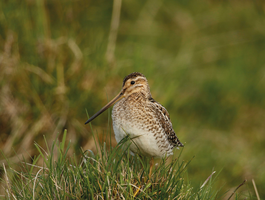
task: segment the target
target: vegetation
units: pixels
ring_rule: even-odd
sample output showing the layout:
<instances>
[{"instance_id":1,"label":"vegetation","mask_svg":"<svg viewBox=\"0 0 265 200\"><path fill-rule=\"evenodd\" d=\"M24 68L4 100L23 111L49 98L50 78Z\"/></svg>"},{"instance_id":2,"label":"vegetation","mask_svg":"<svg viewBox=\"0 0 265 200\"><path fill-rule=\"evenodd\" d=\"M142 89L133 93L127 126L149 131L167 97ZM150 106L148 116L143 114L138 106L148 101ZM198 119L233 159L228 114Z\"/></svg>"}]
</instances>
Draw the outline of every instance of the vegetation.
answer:
<instances>
[{"instance_id":1,"label":"vegetation","mask_svg":"<svg viewBox=\"0 0 265 200\"><path fill-rule=\"evenodd\" d=\"M126 143L130 143L130 139L126 138L114 148L106 151L106 143L99 147L99 152L95 155L90 149L83 154L81 161L75 157L69 158L66 153L71 147L70 142L66 148L66 130L61 143L57 141L53 143L50 151L48 146L46 151L36 143L35 145L38 150L40 155L33 159L33 164L25 163L20 167L24 167L19 172L11 168L7 174L5 167L5 186L6 197L14 199L89 199L216 199L217 193L212 193L212 180L211 176L208 178L198 191L194 192L192 187L183 177L188 163L180 162L179 157L166 164L166 159L163 159L159 164L156 164L155 169L149 175L150 167L145 157L131 156L127 145L122 144ZM12 177L12 184L9 180L9 173ZM43 164L36 165L41 159ZM127 150L123 147L127 146Z\"/></svg>"},{"instance_id":2,"label":"vegetation","mask_svg":"<svg viewBox=\"0 0 265 200\"><path fill-rule=\"evenodd\" d=\"M123 77L134 71L142 72L148 79L153 97L168 109L175 131L185 147L181 157L184 163L195 157L186 170L193 186L186 184L186 189L193 187L193 192L198 191L205 179L214 171L221 172L213 186L214 190L229 196L241 182L247 178L247 184L239 188L242 200L248 196L257 196L250 180L254 179L260 196L265 199L265 192L262 188L265 183L264 141L265 87L264 69L265 57L265 40L264 11L265 5L263 1L220 1L216 2L204 0L176 1L144 0L122 1L119 19L119 26L116 40L113 26L111 22L113 5L112 1L72 1L45 0L33 1L0 1L0 118L1 132L0 147L4 155L0 157L1 163L8 166L4 156L13 164L17 164L24 157L26 163L33 162L31 158L41 153L34 148L34 140L42 147L46 146L43 135L47 138L47 146L51 147L58 133L62 133L65 127L68 131L67 140L71 140L73 146L67 151L68 155L76 154L76 166L79 166L80 146L84 149L90 149L96 153L96 142L105 141L106 135L112 133L110 117L104 114L92 122L99 135L95 143L90 129L83 125L87 118L85 108L90 115L94 113L120 90ZM106 144L108 150L117 145L113 137L111 142ZM114 14L118 12L119 5L115 4ZM1 165L1 177L6 173ZM77 172L79 168L72 171Z\"/></svg>"}]
</instances>

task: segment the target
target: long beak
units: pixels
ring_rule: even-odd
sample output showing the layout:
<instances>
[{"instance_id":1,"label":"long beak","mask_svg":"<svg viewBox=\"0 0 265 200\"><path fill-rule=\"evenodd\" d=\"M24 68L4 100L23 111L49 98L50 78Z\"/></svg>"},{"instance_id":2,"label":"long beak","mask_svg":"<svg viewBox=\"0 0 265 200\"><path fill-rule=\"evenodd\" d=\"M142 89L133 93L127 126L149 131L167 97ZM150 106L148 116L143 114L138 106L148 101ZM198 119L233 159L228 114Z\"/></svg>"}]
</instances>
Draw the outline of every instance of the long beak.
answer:
<instances>
[{"instance_id":1,"label":"long beak","mask_svg":"<svg viewBox=\"0 0 265 200\"><path fill-rule=\"evenodd\" d=\"M122 92L121 92L107 104L102 108L95 114L84 123L86 124L90 122L98 116L103 112L113 105L114 104L123 98L124 98L124 96Z\"/></svg>"}]
</instances>

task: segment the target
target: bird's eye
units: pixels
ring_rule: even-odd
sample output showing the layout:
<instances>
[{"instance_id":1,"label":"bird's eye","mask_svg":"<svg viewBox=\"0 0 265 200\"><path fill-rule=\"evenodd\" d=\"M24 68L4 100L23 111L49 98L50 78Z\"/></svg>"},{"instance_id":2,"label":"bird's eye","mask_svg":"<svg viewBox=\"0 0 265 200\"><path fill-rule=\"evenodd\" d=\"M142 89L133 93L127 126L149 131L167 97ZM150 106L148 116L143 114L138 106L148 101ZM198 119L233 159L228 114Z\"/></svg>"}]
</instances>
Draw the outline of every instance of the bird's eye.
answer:
<instances>
[{"instance_id":1,"label":"bird's eye","mask_svg":"<svg viewBox=\"0 0 265 200\"><path fill-rule=\"evenodd\" d=\"M131 81L131 85L135 84L135 81Z\"/></svg>"}]
</instances>

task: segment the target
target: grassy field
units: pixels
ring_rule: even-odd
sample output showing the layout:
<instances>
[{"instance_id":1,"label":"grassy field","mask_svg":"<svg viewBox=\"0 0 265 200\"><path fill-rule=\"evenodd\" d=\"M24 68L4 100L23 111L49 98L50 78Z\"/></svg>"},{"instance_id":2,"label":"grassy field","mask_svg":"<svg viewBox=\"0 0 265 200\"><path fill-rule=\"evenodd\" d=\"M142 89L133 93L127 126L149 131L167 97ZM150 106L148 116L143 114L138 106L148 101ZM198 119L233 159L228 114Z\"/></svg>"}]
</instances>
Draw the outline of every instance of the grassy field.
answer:
<instances>
[{"instance_id":1,"label":"grassy field","mask_svg":"<svg viewBox=\"0 0 265 200\"><path fill-rule=\"evenodd\" d=\"M34 146L34 140L41 146L46 146L42 136L45 135L49 147L64 129L68 129L67 140L71 140L73 147L68 150L69 155L75 153L80 157L80 147L97 151L89 126L83 124L87 120L86 109L91 116L120 91L123 78L131 72L138 71L144 74L149 81L153 98L166 107L170 115L174 129L180 139L185 145L181 158L185 163L192 159L186 170L193 188L197 191L210 174L214 171L220 172L213 187L227 198L242 181L247 179L247 183L238 190L240 200L250 196L257 198L251 180L255 180L260 198L265 199L265 159L264 155L265 149L265 55L265 5L263 1L185 1L135 0L123 1L119 10L119 1L115 1L113 13L113 1L88 1L28 0L26 1L0 1L0 120L1 132L0 147L3 153L0 157L1 163L6 163L3 155L9 159L11 163L17 164L22 156L28 162L39 153ZM93 121L94 128L99 135L99 140L103 141L112 131L109 111ZM117 146L114 137L110 146ZM177 157L180 151L175 151ZM5 173L2 167L1 174Z\"/></svg>"},{"instance_id":2,"label":"grassy field","mask_svg":"<svg viewBox=\"0 0 265 200\"><path fill-rule=\"evenodd\" d=\"M45 150L35 142L35 146L38 151L39 155L33 158L31 163L24 162L20 163L20 171L16 170L9 165L7 167L3 164L4 175L2 183L5 189L5 199L85 199L162 199L186 199L192 199L197 200L202 199L213 200L223 195L212 189L215 178L212 177L213 173L208 177L198 190L193 188L189 181L186 170L190 162L185 162L180 160L180 155L172 160L166 159L159 160L154 166L152 171L150 171L150 158L138 156L131 156L129 150L125 146L129 147L131 141L129 137L125 138L114 148L106 149L106 143L97 146L97 153L95 154L90 150L84 152L80 159L74 156L69 156L68 152L71 147L71 142L67 143L66 139L67 131L65 130L62 141L55 140L50 148L48 145ZM232 193L229 198L234 195L238 200L237 195Z\"/></svg>"}]
</instances>

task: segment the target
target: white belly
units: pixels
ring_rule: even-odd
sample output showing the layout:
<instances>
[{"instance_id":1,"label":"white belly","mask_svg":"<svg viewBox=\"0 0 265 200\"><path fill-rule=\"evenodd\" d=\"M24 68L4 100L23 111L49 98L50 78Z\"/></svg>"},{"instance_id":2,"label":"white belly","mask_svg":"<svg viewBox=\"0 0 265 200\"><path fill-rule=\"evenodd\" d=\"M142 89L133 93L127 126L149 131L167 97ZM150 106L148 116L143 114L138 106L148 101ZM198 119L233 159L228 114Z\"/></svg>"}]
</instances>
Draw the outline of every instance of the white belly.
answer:
<instances>
[{"instance_id":1,"label":"white belly","mask_svg":"<svg viewBox=\"0 0 265 200\"><path fill-rule=\"evenodd\" d=\"M136 153L147 156L159 157L163 157L166 155L171 155L174 153L170 152L167 152L163 151L163 147L162 150L159 146L159 144L155 138L153 133L137 128L134 124L127 122L126 124L126 122L122 124L116 124L114 121L113 125L116 141L119 143L122 139L128 135L130 135L129 136L131 140L130 149L132 153Z\"/></svg>"}]
</instances>

